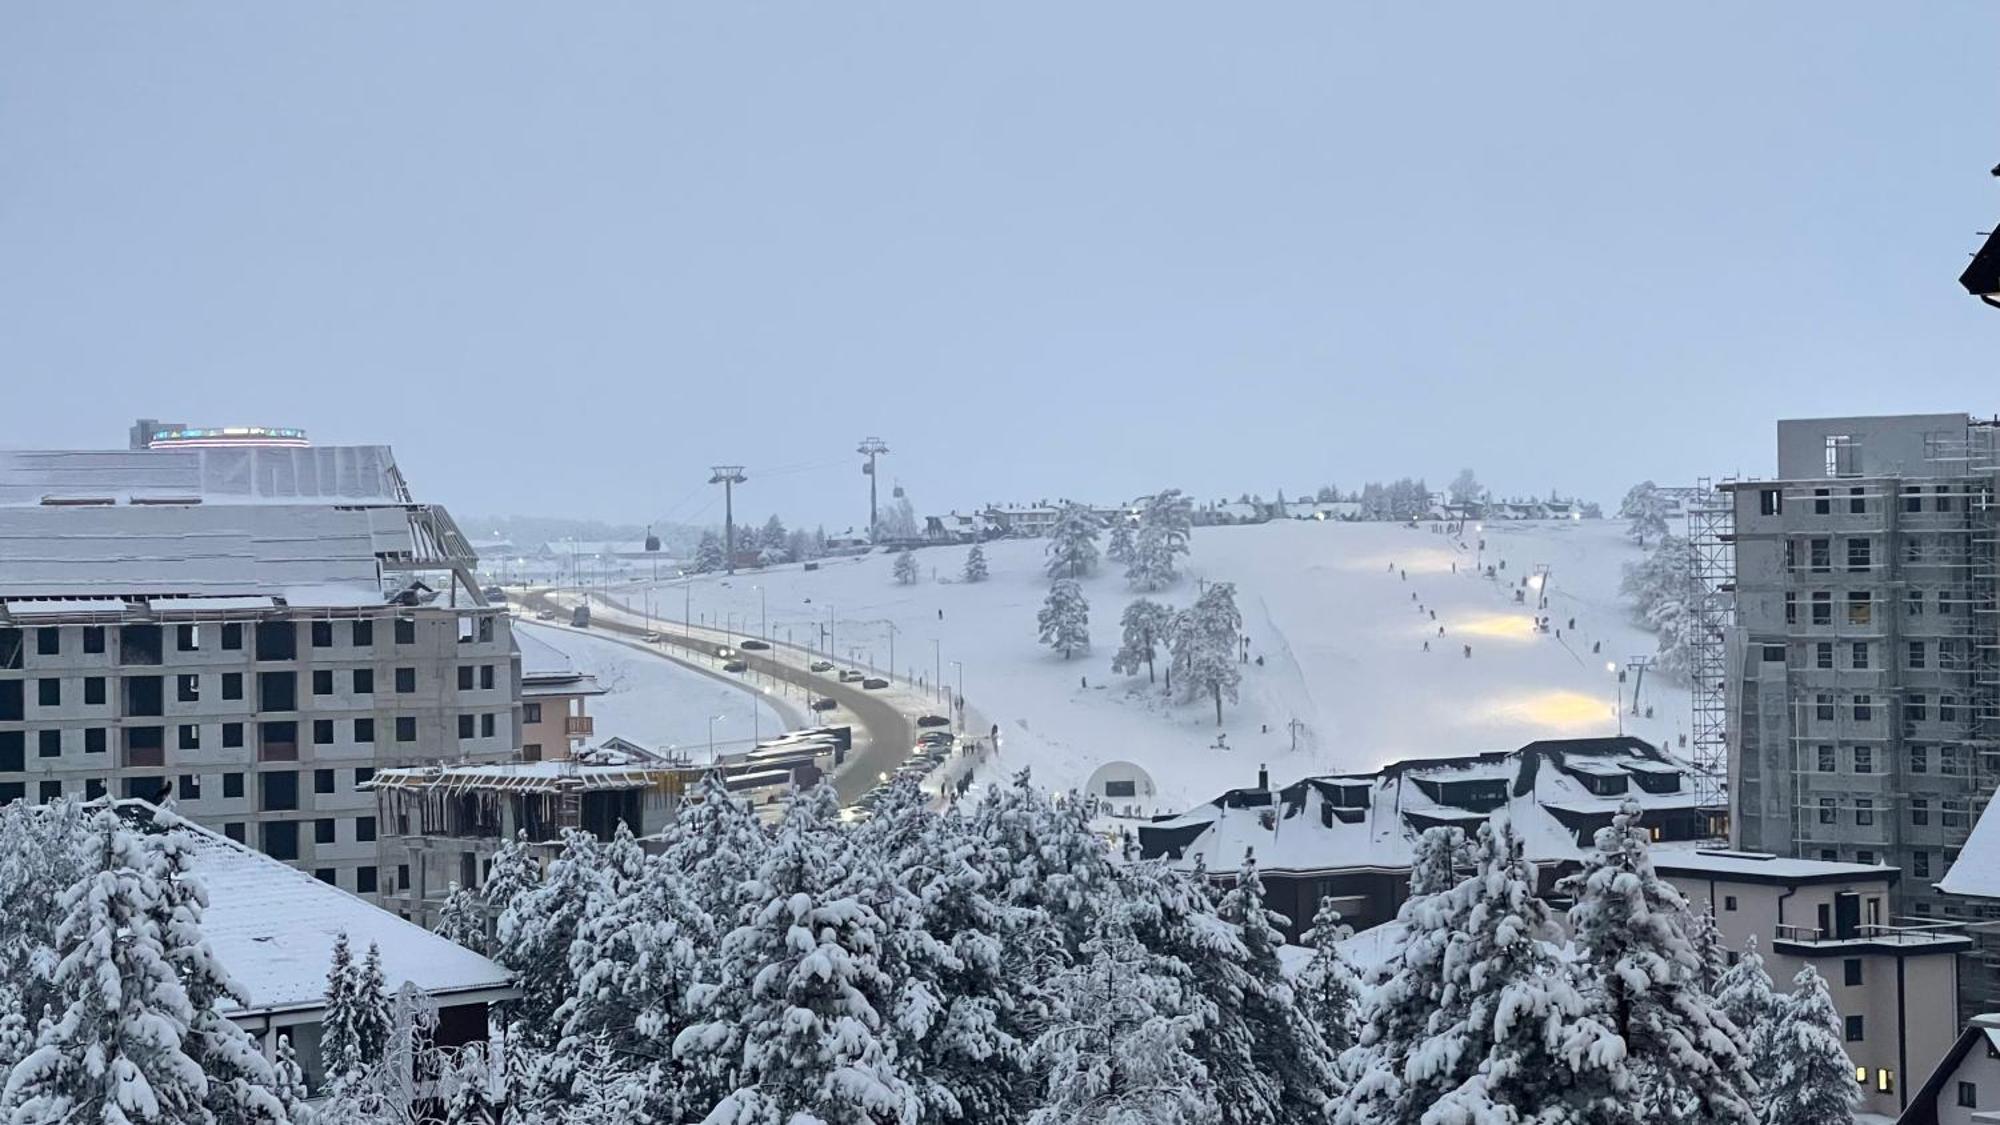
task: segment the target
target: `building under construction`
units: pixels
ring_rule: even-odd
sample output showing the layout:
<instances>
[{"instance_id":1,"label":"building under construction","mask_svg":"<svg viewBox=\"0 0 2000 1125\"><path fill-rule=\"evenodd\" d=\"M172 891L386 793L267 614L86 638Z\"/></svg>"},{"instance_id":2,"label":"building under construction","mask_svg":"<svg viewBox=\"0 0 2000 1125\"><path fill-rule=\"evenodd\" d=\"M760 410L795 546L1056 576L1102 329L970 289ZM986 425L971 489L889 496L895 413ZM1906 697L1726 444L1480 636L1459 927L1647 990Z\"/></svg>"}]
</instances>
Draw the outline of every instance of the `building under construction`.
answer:
<instances>
[{"instance_id":1,"label":"building under construction","mask_svg":"<svg viewBox=\"0 0 2000 1125\"><path fill-rule=\"evenodd\" d=\"M1894 864L1903 874L1888 917L1861 919L1863 928L1906 922L1991 922L2000 908L1941 894L1933 886L1955 859L2000 775L2000 599L1996 599L1996 474L2000 474L2000 424L1959 413L1782 421L1778 425L1778 477L1721 484L1727 507L1690 516L1690 531L1708 588L1730 596L1733 622L1710 613L1709 662L1696 661L1708 699L1720 688L1736 846L1812 859ZM1983 933L1961 972L1961 1009L1988 1012L2000 1001L2000 940Z\"/></svg>"}]
</instances>

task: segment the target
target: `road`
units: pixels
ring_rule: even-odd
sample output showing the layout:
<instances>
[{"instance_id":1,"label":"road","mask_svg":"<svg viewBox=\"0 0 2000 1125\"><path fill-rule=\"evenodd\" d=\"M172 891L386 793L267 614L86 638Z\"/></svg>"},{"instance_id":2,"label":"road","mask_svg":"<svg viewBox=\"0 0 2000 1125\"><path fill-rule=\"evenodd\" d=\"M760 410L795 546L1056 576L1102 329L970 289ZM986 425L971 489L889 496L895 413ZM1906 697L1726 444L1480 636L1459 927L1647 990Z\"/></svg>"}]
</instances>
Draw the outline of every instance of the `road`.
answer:
<instances>
[{"instance_id":1,"label":"road","mask_svg":"<svg viewBox=\"0 0 2000 1125\"><path fill-rule=\"evenodd\" d=\"M802 649L776 642L766 651L743 651L729 634L697 626L691 629L678 626L657 628L661 656L689 663L700 657L711 669L722 661L721 651L726 648L751 671L800 688L810 694L834 699L842 710L824 713L820 721L835 724L846 722L854 729L853 746L845 762L834 774L834 784L842 804L851 804L907 759L916 738L915 718L924 711L898 707L889 694L862 689L858 683L841 684L835 675L810 672L811 657ZM644 624L630 619L630 611L592 594L592 629L640 639L648 632ZM574 593L541 589L508 592L509 600L530 613L545 609L553 611L565 622L578 599ZM680 647L689 657L676 656L666 650Z\"/></svg>"}]
</instances>

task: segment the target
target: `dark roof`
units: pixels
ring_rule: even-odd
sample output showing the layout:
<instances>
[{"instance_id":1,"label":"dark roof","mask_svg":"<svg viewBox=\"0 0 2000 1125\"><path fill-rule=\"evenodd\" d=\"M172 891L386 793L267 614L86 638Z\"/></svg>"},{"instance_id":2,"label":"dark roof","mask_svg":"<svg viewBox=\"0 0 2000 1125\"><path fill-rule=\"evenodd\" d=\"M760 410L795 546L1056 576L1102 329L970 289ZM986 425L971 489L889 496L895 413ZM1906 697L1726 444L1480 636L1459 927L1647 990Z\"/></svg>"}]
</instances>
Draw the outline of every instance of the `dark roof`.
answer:
<instances>
[{"instance_id":1,"label":"dark roof","mask_svg":"<svg viewBox=\"0 0 2000 1125\"><path fill-rule=\"evenodd\" d=\"M1937 1110L1937 1098L1943 1086L1957 1071L1961 1063L1974 1044L1985 1040L1987 1029L1976 1024L1970 1024L1962 1030L1950 1049L1896 1120L1896 1125L1940 1125Z\"/></svg>"},{"instance_id":2,"label":"dark roof","mask_svg":"<svg viewBox=\"0 0 2000 1125\"><path fill-rule=\"evenodd\" d=\"M2000 294L2000 228L1990 234L1977 252L1959 280L1968 293L1983 299L1995 294Z\"/></svg>"}]
</instances>

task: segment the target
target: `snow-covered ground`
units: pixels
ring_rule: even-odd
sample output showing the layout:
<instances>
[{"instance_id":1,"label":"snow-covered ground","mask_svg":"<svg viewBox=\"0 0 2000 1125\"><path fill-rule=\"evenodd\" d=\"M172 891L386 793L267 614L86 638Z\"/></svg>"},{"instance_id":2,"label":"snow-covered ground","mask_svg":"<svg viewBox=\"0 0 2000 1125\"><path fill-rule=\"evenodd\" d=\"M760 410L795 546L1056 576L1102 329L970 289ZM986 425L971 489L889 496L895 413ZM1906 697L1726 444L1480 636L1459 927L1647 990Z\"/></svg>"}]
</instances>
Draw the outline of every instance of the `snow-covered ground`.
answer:
<instances>
[{"instance_id":1,"label":"snow-covered ground","mask_svg":"<svg viewBox=\"0 0 2000 1125\"><path fill-rule=\"evenodd\" d=\"M595 720L596 741L615 735L654 749L678 748L700 757L707 752L710 716L722 715L713 726L718 751L746 749L756 734L768 738L788 728L788 722L766 701L739 687L604 636L517 620L516 625L569 655L579 671L595 676L607 694L591 698L585 706Z\"/></svg>"},{"instance_id":2,"label":"snow-covered ground","mask_svg":"<svg viewBox=\"0 0 2000 1125\"><path fill-rule=\"evenodd\" d=\"M888 666L892 623L897 672L926 680L937 670L955 687L961 660L967 700L1003 728L1003 751L989 768L1004 772L1027 765L1052 788L1080 786L1100 763L1136 761L1155 778L1161 808L1181 808L1253 780L1261 762L1279 783L1309 774L1370 769L1397 759L1515 748L1536 738L1615 734L1617 679L1605 666L1654 651L1655 638L1632 622L1618 589L1623 564L1641 557L1618 522L1493 523L1459 541L1425 527L1285 521L1260 526L1197 528L1182 584L1155 597L1186 605L1202 580L1235 582L1252 654L1266 663L1245 667L1241 703L1225 707L1222 750L1211 706L1168 702L1145 678L1113 675L1119 615L1133 597L1113 563L1086 581L1093 648L1067 661L1037 644L1035 618L1049 585L1043 574L1044 540L987 543L991 579L974 585L958 581L966 547L918 550L921 582L896 586L886 554L824 561L816 572L792 566L754 573L694 578L689 589L662 583L654 607L756 632L765 618L773 638L820 645L831 620L835 655L843 664ZM1624 715L1626 732L1678 748L1689 725L1687 690L1649 677L1643 698L1655 717ZM1562 636L1533 630L1533 600L1515 604L1512 585L1539 564L1551 569L1549 614ZM1475 570L1481 560L1506 567L1490 582ZM613 595L636 606L644 594L630 587ZM1300 722L1295 751L1289 722Z\"/></svg>"}]
</instances>

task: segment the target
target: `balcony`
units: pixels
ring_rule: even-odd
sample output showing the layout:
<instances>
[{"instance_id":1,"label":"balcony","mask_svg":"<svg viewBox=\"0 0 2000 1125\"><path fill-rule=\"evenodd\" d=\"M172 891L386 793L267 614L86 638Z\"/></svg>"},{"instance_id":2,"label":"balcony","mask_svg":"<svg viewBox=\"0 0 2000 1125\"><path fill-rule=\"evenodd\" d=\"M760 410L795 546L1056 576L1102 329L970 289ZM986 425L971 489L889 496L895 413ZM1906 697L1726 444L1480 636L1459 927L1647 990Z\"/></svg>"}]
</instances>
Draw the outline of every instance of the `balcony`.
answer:
<instances>
[{"instance_id":1,"label":"balcony","mask_svg":"<svg viewBox=\"0 0 2000 1125\"><path fill-rule=\"evenodd\" d=\"M1782 924L1775 927L1772 946L1774 950L1801 957L1829 956L1858 952L1926 952L1953 953L1972 947L1971 939L1958 931L1961 923L1942 921L1902 925L1862 924L1844 927L1831 932L1816 927Z\"/></svg>"},{"instance_id":2,"label":"balcony","mask_svg":"<svg viewBox=\"0 0 2000 1125\"><path fill-rule=\"evenodd\" d=\"M565 726L566 733L569 737L578 738L586 738L594 735L594 719L587 715L566 717Z\"/></svg>"}]
</instances>

